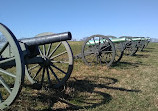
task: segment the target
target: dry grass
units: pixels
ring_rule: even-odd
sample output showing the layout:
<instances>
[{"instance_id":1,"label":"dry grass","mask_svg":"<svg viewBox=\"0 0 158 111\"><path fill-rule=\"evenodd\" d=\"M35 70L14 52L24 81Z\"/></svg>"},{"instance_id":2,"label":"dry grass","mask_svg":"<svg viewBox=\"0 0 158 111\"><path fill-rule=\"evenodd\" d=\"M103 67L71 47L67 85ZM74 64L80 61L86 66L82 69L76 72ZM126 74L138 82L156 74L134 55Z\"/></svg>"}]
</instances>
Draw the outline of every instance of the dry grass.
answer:
<instances>
[{"instance_id":1,"label":"dry grass","mask_svg":"<svg viewBox=\"0 0 158 111\"><path fill-rule=\"evenodd\" d=\"M76 110L99 111L106 111L104 110L111 111L156 111L158 108L158 75L157 77L158 71L158 43L150 43L148 47L142 52L138 52L136 56L130 57L124 56L119 64L108 69L106 66L97 66L89 67L85 65L81 60L75 60L73 73L72 73L71 77L63 88L56 90L57 89L45 90L38 90L32 89L31 85L27 82L26 82L20 95L12 106L6 110L23 111L40 111L63 110L68 110L72 111ZM70 43L75 54L79 53L81 49L81 43L77 42L72 42Z\"/></svg>"}]
</instances>

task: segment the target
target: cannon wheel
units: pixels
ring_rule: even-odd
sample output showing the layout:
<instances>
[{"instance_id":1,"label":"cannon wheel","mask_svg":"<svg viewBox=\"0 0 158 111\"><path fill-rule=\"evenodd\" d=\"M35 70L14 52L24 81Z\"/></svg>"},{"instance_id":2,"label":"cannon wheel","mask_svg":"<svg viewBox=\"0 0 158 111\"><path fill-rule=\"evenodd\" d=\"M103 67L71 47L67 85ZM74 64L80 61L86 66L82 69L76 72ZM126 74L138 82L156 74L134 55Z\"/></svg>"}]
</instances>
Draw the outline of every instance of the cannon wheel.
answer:
<instances>
[{"instance_id":1,"label":"cannon wheel","mask_svg":"<svg viewBox=\"0 0 158 111\"><path fill-rule=\"evenodd\" d=\"M21 84L23 83L24 79L24 61L22 53L22 51L18 42L13 33L4 25L0 23L0 34L5 40L5 45L2 46L0 50L0 109L3 109L10 105L15 99L19 94L21 90ZM7 66L1 66L8 63L8 64L12 61L14 61L14 66L11 67ZM9 48L10 50L10 51L8 50ZM9 54L6 53L8 52Z\"/></svg>"},{"instance_id":2,"label":"cannon wheel","mask_svg":"<svg viewBox=\"0 0 158 111\"><path fill-rule=\"evenodd\" d=\"M87 65L106 64L106 66L110 66L114 62L115 56L115 47L111 40L107 37L103 35L92 35L92 36L87 38L83 45L81 55L82 53L82 58L86 65Z\"/></svg>"},{"instance_id":3,"label":"cannon wheel","mask_svg":"<svg viewBox=\"0 0 158 111\"><path fill-rule=\"evenodd\" d=\"M39 88L40 90L42 87L42 86L50 88L58 88L64 85L65 83L69 78L72 72L73 68L73 54L71 48L66 40L61 42L59 42L48 44L38 46L38 47L40 54L36 56L41 57L45 60L44 61L42 64L38 64L28 65L26 67L26 74L30 82L35 85L35 87ZM42 33L37 35L36 37L45 36L53 33L46 33Z\"/></svg>"},{"instance_id":4,"label":"cannon wheel","mask_svg":"<svg viewBox=\"0 0 158 111\"><path fill-rule=\"evenodd\" d=\"M123 44L121 43L114 43L116 51L116 54L114 62L116 64L122 59L124 52Z\"/></svg>"},{"instance_id":5,"label":"cannon wheel","mask_svg":"<svg viewBox=\"0 0 158 111\"><path fill-rule=\"evenodd\" d=\"M140 44L139 50L142 51L144 50L145 46L145 42L146 41L142 40L141 39Z\"/></svg>"},{"instance_id":6,"label":"cannon wheel","mask_svg":"<svg viewBox=\"0 0 158 111\"><path fill-rule=\"evenodd\" d=\"M132 56L135 55L138 50L137 43L131 40L131 41L126 42L125 45L124 54L128 56Z\"/></svg>"}]
</instances>

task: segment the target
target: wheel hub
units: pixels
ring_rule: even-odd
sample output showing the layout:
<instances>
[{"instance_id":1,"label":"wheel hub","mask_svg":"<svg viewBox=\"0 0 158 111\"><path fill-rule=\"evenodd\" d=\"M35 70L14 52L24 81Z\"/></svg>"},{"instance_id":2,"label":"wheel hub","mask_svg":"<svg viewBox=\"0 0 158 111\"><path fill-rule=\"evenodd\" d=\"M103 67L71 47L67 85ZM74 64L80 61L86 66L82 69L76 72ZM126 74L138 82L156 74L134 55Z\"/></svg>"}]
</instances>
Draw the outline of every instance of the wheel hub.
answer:
<instances>
[{"instance_id":1,"label":"wheel hub","mask_svg":"<svg viewBox=\"0 0 158 111\"><path fill-rule=\"evenodd\" d=\"M44 61L42 65L46 67L49 67L51 63L51 60L48 58L44 58Z\"/></svg>"}]
</instances>

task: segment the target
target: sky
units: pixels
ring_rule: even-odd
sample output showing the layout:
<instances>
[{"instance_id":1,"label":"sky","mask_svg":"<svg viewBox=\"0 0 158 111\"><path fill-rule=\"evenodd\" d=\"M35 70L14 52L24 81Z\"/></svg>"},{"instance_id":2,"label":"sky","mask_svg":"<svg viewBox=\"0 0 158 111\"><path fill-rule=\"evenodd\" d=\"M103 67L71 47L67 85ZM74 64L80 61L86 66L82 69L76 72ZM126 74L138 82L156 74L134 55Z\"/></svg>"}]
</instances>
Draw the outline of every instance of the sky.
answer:
<instances>
[{"instance_id":1,"label":"sky","mask_svg":"<svg viewBox=\"0 0 158 111\"><path fill-rule=\"evenodd\" d=\"M158 38L158 0L0 0L0 22L8 26L18 39L26 37L33 37L39 33L48 32L58 33L70 31L72 34L73 39L81 40L84 37L88 37L95 34L110 35L118 37L123 36L141 36L145 37Z\"/></svg>"}]
</instances>

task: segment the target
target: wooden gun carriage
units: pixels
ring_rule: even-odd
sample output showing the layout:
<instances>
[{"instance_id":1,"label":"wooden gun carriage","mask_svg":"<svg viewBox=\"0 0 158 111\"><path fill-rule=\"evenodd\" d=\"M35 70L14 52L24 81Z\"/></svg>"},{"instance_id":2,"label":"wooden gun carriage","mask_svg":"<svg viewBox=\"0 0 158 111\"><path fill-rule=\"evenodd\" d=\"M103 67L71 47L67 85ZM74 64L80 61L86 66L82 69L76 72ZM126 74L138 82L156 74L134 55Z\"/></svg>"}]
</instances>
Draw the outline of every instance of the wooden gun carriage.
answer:
<instances>
[{"instance_id":1,"label":"wooden gun carriage","mask_svg":"<svg viewBox=\"0 0 158 111\"><path fill-rule=\"evenodd\" d=\"M26 75L29 81L33 84L36 84L40 89L43 85L47 87L52 87L57 88L63 85L67 81L70 76L72 72L73 66L73 56L72 51L67 41L67 40L71 40L72 37L70 32L60 33L56 34L48 33L44 33L40 34L36 37L17 40L13 33L4 25L0 23L0 34L4 41L0 41L0 75L0 109L3 109L10 105L15 99L19 94L20 90L21 92L21 87L24 81L24 76Z\"/></svg>"}]
</instances>

